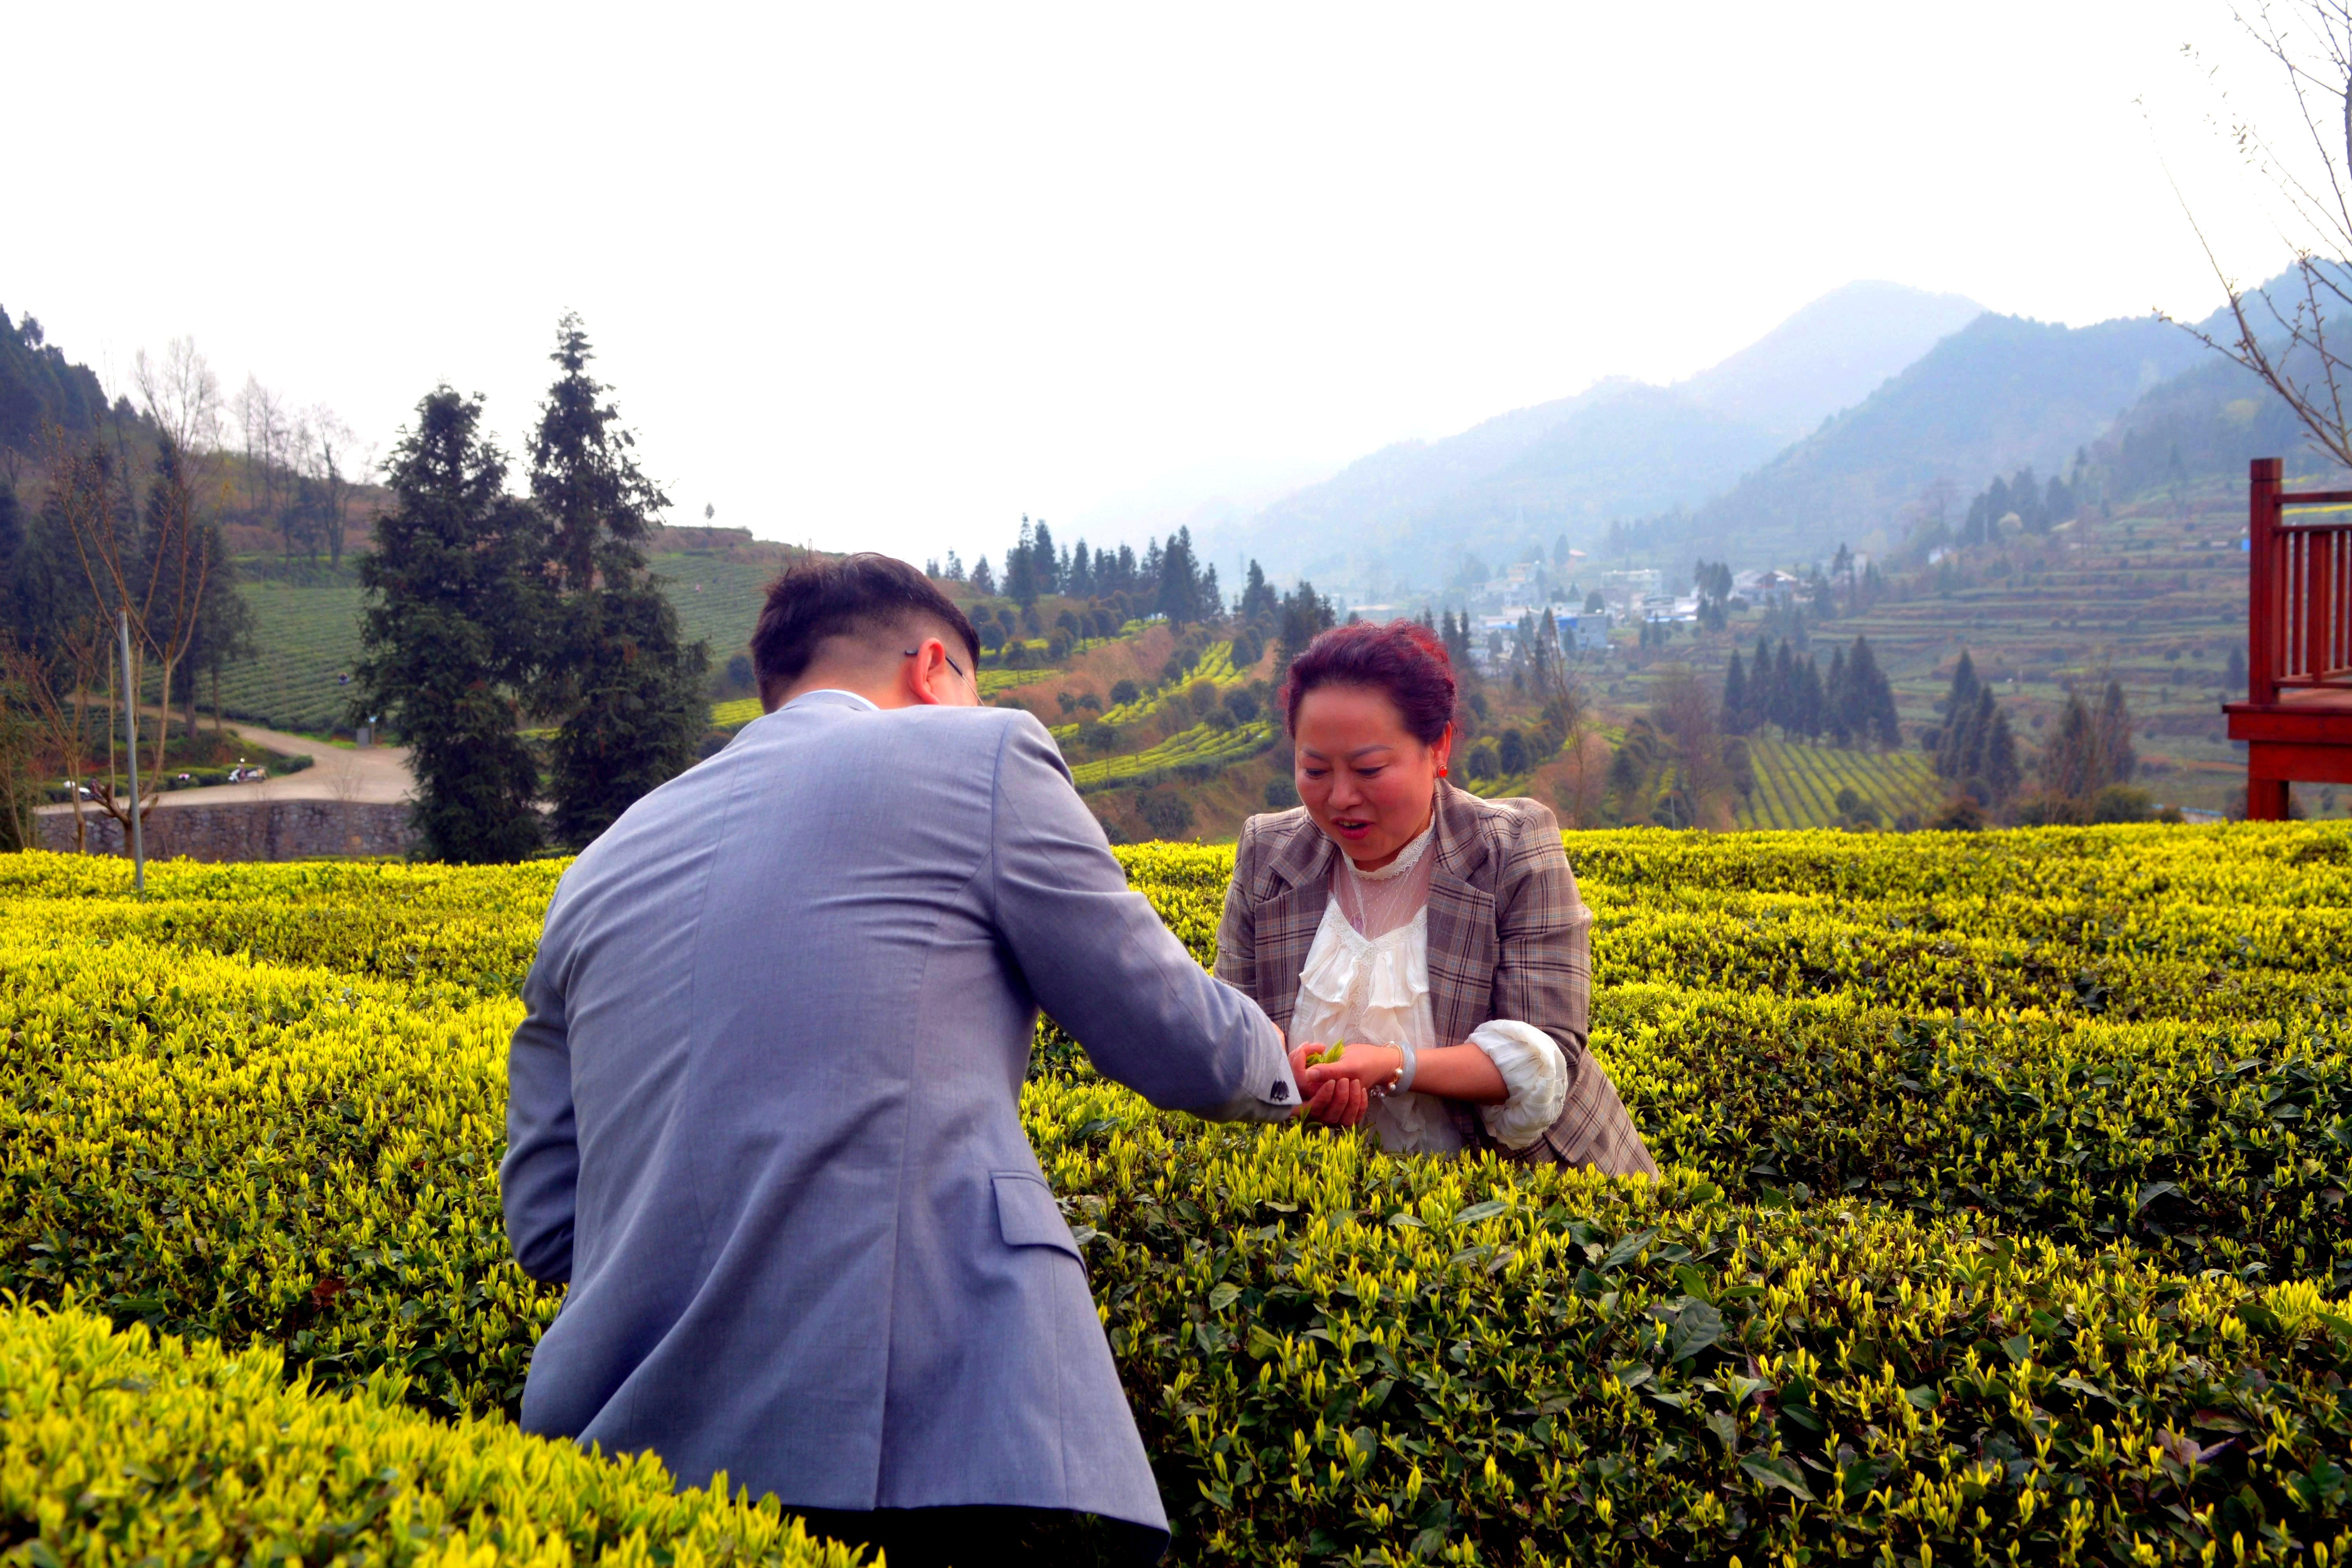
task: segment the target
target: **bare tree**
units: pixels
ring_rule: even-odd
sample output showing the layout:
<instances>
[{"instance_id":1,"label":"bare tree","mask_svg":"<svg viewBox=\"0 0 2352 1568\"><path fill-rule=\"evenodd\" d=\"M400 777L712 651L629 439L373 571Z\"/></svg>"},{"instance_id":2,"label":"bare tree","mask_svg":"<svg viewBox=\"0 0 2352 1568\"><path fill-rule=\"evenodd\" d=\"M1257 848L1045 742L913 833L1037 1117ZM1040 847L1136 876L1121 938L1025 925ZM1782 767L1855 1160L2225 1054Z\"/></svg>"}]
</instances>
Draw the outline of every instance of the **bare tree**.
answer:
<instances>
[{"instance_id":1,"label":"bare tree","mask_svg":"<svg viewBox=\"0 0 2352 1568\"><path fill-rule=\"evenodd\" d=\"M166 438L183 454L192 458L209 455L218 449L223 407L217 378L191 338L173 338L161 356L152 359L143 348L134 357L132 380L144 411Z\"/></svg>"},{"instance_id":2,"label":"bare tree","mask_svg":"<svg viewBox=\"0 0 2352 1568\"><path fill-rule=\"evenodd\" d=\"M301 457L304 477L313 485L319 521L332 564L339 567L344 549L348 506L357 479L373 462L372 453L355 462L357 437L339 415L325 404L316 404L305 414L301 426Z\"/></svg>"},{"instance_id":3,"label":"bare tree","mask_svg":"<svg viewBox=\"0 0 2352 1568\"><path fill-rule=\"evenodd\" d=\"M133 758L145 765L143 786L136 801L118 796L110 776L93 792L99 805L124 826L126 844L133 813L143 819L161 792L172 712L169 699L174 672L198 635L213 556L205 537L203 514L212 448L192 453L177 447L174 430L217 434L216 384L193 351L167 358L164 371L153 371L142 353L139 377L159 435L157 458L142 519L134 525L131 506L118 502L105 462L97 450L51 429L50 487L100 615L102 635L126 617L130 634L130 668L124 682L125 700L135 707L145 690L150 666L161 677L151 756Z\"/></svg>"},{"instance_id":4,"label":"bare tree","mask_svg":"<svg viewBox=\"0 0 2352 1568\"><path fill-rule=\"evenodd\" d=\"M242 435L248 504L257 518L268 522L279 522L284 516L284 482L289 469L294 426L279 397L251 374L231 405Z\"/></svg>"},{"instance_id":5,"label":"bare tree","mask_svg":"<svg viewBox=\"0 0 2352 1568\"><path fill-rule=\"evenodd\" d=\"M1719 719L1712 690L1685 666L1675 665L1665 670L1652 707L1653 722L1672 742L1674 767L1672 798L1682 826L1696 826L1720 831L1732 826L1730 776L1723 760Z\"/></svg>"},{"instance_id":6,"label":"bare tree","mask_svg":"<svg viewBox=\"0 0 2352 1568\"><path fill-rule=\"evenodd\" d=\"M27 648L0 647L0 681L23 705L42 742L45 758L61 766L74 822L74 851L85 852L88 845L87 810L82 791L87 786L89 703L106 671L107 630L91 617L82 617L57 637L47 657Z\"/></svg>"},{"instance_id":7,"label":"bare tree","mask_svg":"<svg viewBox=\"0 0 2352 1568\"><path fill-rule=\"evenodd\" d=\"M2352 370L2341 330L2331 335L2331 318L2352 306L2352 0L2298 0L2286 7L2254 0L2231 16L2283 76L2296 105L2296 118L2278 138L2239 111L2224 94L2227 136L2243 161L2268 182L2281 198L2294 259L2291 279L2277 289L2244 289L2225 269L2192 212L2190 221L2229 300L2230 326L2220 335L2182 321L2190 333L2255 374L2290 407L2314 444L2341 465L2352 466L2352 410L2346 403Z\"/></svg>"}]
</instances>

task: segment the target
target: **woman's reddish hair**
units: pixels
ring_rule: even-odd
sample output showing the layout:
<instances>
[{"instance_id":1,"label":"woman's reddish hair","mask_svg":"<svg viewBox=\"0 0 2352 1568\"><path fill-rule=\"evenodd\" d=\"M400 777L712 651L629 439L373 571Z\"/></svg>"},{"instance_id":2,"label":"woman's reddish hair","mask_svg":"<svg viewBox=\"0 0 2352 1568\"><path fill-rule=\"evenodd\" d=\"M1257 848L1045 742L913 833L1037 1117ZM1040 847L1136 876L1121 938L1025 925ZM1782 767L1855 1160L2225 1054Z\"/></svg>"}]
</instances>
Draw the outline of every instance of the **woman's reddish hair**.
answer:
<instances>
[{"instance_id":1,"label":"woman's reddish hair","mask_svg":"<svg viewBox=\"0 0 2352 1568\"><path fill-rule=\"evenodd\" d=\"M1299 702L1307 692L1328 684L1380 689L1394 704L1408 731L1424 744L1434 745L1454 717L1457 684L1444 644L1433 630L1411 620L1400 618L1383 625L1366 622L1339 626L1322 633L1290 663L1280 696L1290 729L1295 735Z\"/></svg>"}]
</instances>

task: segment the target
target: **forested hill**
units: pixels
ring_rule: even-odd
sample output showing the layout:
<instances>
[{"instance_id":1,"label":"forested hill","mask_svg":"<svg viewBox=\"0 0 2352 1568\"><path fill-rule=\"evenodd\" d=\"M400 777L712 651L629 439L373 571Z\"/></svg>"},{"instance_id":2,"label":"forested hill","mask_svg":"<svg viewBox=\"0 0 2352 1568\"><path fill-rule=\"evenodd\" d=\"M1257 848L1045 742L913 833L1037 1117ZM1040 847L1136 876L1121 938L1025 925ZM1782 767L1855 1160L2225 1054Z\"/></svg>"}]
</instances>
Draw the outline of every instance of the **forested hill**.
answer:
<instances>
[{"instance_id":1,"label":"forested hill","mask_svg":"<svg viewBox=\"0 0 2352 1568\"><path fill-rule=\"evenodd\" d=\"M2078 450L2100 437L2137 398L2210 353L2180 327L2153 319L2120 319L2077 329L1989 313L1941 342L1885 386L1748 475L1725 494L1685 515L1660 519L1637 531L1633 547L1680 561L1693 552L1760 563L1825 556L1841 536L1859 542L1878 530L1899 541L1899 514L1937 480L1975 485L1981 476L2030 465L2043 472L2064 471Z\"/></svg>"},{"instance_id":2,"label":"forested hill","mask_svg":"<svg viewBox=\"0 0 2352 1568\"><path fill-rule=\"evenodd\" d=\"M58 349L47 343L38 321L28 314L19 323L0 308L0 447L29 453L37 447L43 427L53 424L73 433L94 429L109 403L95 374L83 364L69 362Z\"/></svg>"}]
</instances>

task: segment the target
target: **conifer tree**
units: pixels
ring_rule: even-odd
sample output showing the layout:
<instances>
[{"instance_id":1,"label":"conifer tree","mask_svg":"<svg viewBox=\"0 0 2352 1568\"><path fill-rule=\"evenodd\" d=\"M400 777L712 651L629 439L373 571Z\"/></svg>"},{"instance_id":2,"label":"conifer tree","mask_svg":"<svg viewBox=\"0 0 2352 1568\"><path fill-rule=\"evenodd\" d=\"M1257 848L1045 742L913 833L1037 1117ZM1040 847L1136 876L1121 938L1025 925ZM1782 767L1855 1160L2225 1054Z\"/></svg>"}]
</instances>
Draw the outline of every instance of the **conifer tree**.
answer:
<instances>
[{"instance_id":1,"label":"conifer tree","mask_svg":"<svg viewBox=\"0 0 2352 1568\"><path fill-rule=\"evenodd\" d=\"M1746 709L1742 722L1741 733L1758 735L1771 720L1775 706L1773 692L1774 667L1768 640L1760 634L1748 677Z\"/></svg>"},{"instance_id":2,"label":"conifer tree","mask_svg":"<svg viewBox=\"0 0 2352 1568\"><path fill-rule=\"evenodd\" d=\"M1747 727L1748 681L1739 651L1734 647L1727 672L1721 705L1725 728L1732 734L1744 734Z\"/></svg>"},{"instance_id":3,"label":"conifer tree","mask_svg":"<svg viewBox=\"0 0 2352 1568\"><path fill-rule=\"evenodd\" d=\"M2041 773L2043 788L2049 795L2068 800L2085 800L2095 794L2099 783L2100 763L2096 722L2079 693L2070 692L2052 739L2041 757Z\"/></svg>"},{"instance_id":4,"label":"conifer tree","mask_svg":"<svg viewBox=\"0 0 2352 1568\"><path fill-rule=\"evenodd\" d=\"M1843 649L1833 649L1830 670L1824 681L1825 727L1834 745L1843 748L1849 744L1855 731L1853 694L1850 689L1849 668Z\"/></svg>"},{"instance_id":5,"label":"conifer tree","mask_svg":"<svg viewBox=\"0 0 2352 1568\"><path fill-rule=\"evenodd\" d=\"M376 549L360 560L361 582L369 599L362 621L356 718L378 713L408 741L417 791L415 816L427 858L476 863L518 860L540 845L537 766L519 732L521 691L535 670L549 610L541 565L548 556L546 533L536 508L505 492L506 459L480 428L483 405L443 385L425 397L392 455L386 477L394 505L375 524Z\"/></svg>"},{"instance_id":6,"label":"conifer tree","mask_svg":"<svg viewBox=\"0 0 2352 1568\"><path fill-rule=\"evenodd\" d=\"M587 366L594 354L579 317L562 318L552 360L560 369L530 442L531 495L548 525L563 595L539 694L540 705L562 722L550 752L553 831L560 842L581 847L611 825L634 801L691 766L707 723L707 647L684 642L673 607L648 570L643 548L668 500L637 467L631 453L635 441Z\"/></svg>"},{"instance_id":7,"label":"conifer tree","mask_svg":"<svg viewBox=\"0 0 2352 1568\"><path fill-rule=\"evenodd\" d=\"M1042 518L1036 523L1030 550L1032 588L1036 595L1049 595L1058 592L1060 587L1059 564L1050 530Z\"/></svg>"},{"instance_id":8,"label":"conifer tree","mask_svg":"<svg viewBox=\"0 0 2352 1568\"><path fill-rule=\"evenodd\" d=\"M1278 603L1278 597L1269 584L1258 562L1253 558L1249 563L1239 612L1245 620L1274 614Z\"/></svg>"},{"instance_id":9,"label":"conifer tree","mask_svg":"<svg viewBox=\"0 0 2352 1568\"><path fill-rule=\"evenodd\" d=\"M1946 711L1948 716L1956 716L1965 711L1968 706L1974 702L1979 685L1969 650L1964 648L1956 665L1951 685L1948 693Z\"/></svg>"},{"instance_id":10,"label":"conifer tree","mask_svg":"<svg viewBox=\"0 0 2352 1568\"><path fill-rule=\"evenodd\" d=\"M2016 793L2022 780L2014 740L2006 714L1996 709L1982 751L1981 773L1988 789L1987 803L1997 806L2005 803ZM1983 700L1990 701L1990 692L1982 693Z\"/></svg>"},{"instance_id":11,"label":"conifer tree","mask_svg":"<svg viewBox=\"0 0 2352 1568\"><path fill-rule=\"evenodd\" d=\"M1826 703L1821 676L1814 661L1809 654L1800 663L1796 721L1798 729L1809 740L1818 739L1823 732Z\"/></svg>"},{"instance_id":12,"label":"conifer tree","mask_svg":"<svg viewBox=\"0 0 2352 1568\"><path fill-rule=\"evenodd\" d=\"M1203 579L1198 568L1188 525L1170 538L1159 559L1157 609L1176 627L1212 616L1221 607L1208 602L1214 590L1211 581Z\"/></svg>"},{"instance_id":13,"label":"conifer tree","mask_svg":"<svg viewBox=\"0 0 2352 1568\"><path fill-rule=\"evenodd\" d=\"M2119 680L2109 679L2096 718L2098 776L2093 792L2110 784L2127 783L2136 772L2137 759L2132 739L2132 721Z\"/></svg>"},{"instance_id":14,"label":"conifer tree","mask_svg":"<svg viewBox=\"0 0 2352 1568\"><path fill-rule=\"evenodd\" d=\"M1793 736L1801 726L1802 693L1796 658L1790 640L1784 639L1780 645L1773 658L1770 691L1771 708L1769 717L1786 737Z\"/></svg>"},{"instance_id":15,"label":"conifer tree","mask_svg":"<svg viewBox=\"0 0 2352 1568\"><path fill-rule=\"evenodd\" d=\"M1854 729L1857 735L1883 748L1891 749L1901 744L1900 722L1890 681L1876 663L1874 654L1864 637L1857 635L1847 661L1848 674L1856 702Z\"/></svg>"}]
</instances>

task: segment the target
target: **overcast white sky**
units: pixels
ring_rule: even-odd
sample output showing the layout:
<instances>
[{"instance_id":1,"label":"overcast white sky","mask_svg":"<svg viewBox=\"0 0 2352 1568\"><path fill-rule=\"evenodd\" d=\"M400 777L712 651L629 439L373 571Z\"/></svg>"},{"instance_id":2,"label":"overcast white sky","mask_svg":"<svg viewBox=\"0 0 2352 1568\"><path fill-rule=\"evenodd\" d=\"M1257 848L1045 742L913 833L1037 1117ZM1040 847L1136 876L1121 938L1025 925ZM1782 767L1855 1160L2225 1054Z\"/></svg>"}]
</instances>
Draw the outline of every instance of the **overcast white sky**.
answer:
<instances>
[{"instance_id":1,"label":"overcast white sky","mask_svg":"<svg viewBox=\"0 0 2352 1568\"><path fill-rule=\"evenodd\" d=\"M2247 274L2280 265L2284 246L2240 199L2177 53L2189 40L2238 58L2220 0L2053 0L1934 7L1874 5L648 6L428 5L15 8L0 121L11 185L0 219L0 302L118 380L135 349L192 334L232 389L250 371L299 401L324 400L383 444L436 381L484 393L510 447L532 416L558 312L583 312L625 416L678 510L826 547L998 554L1024 511L1099 540L1159 530L1213 495L1255 501L1398 437L1439 436L1616 372L1670 381L1723 357L1817 295L1855 278L1887 278L2073 324L2159 307L2202 315L2219 297L2158 161L2168 156Z\"/></svg>"}]
</instances>

